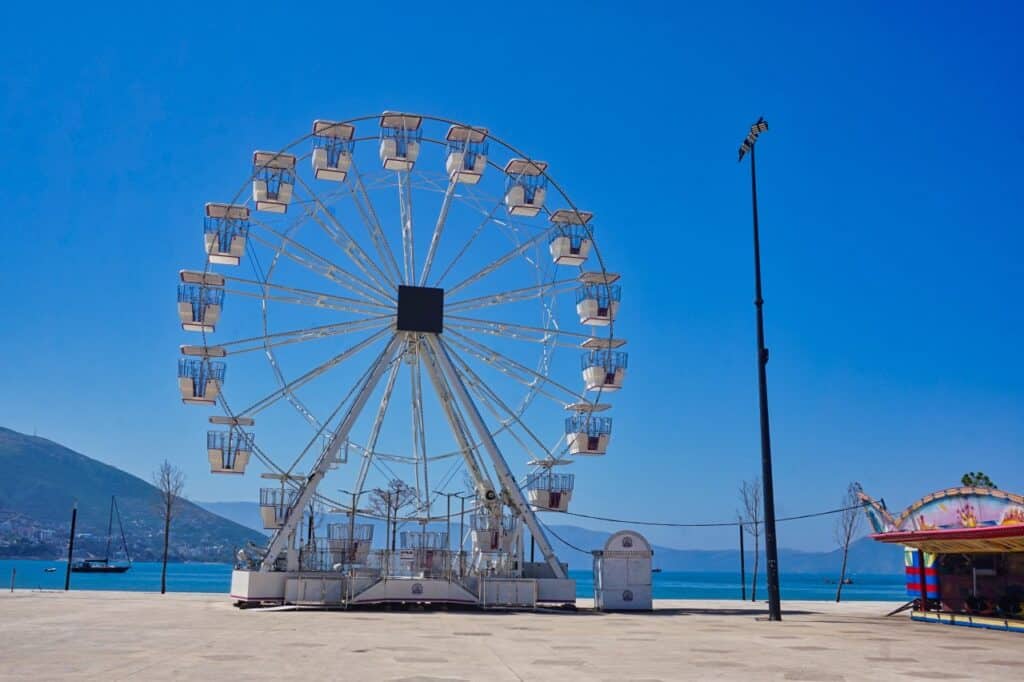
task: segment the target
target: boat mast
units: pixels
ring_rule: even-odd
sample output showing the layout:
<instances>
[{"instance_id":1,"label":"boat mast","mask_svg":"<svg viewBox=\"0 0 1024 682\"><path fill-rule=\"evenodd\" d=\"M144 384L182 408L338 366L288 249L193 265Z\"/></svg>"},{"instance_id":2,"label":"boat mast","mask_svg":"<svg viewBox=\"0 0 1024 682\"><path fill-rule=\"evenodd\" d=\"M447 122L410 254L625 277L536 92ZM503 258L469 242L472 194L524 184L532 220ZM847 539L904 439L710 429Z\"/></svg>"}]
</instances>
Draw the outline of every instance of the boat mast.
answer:
<instances>
[{"instance_id":1,"label":"boat mast","mask_svg":"<svg viewBox=\"0 0 1024 682\"><path fill-rule=\"evenodd\" d=\"M119 527L122 539L122 544L128 563L131 564L131 558L129 552L123 527L123 523L116 502L116 498L112 496L112 508L116 513L119 525Z\"/></svg>"},{"instance_id":2,"label":"boat mast","mask_svg":"<svg viewBox=\"0 0 1024 682\"><path fill-rule=\"evenodd\" d=\"M112 524L114 509L114 495L111 498L111 504L108 516L108 531L107 544L105 553L104 562L109 564L112 535Z\"/></svg>"}]
</instances>

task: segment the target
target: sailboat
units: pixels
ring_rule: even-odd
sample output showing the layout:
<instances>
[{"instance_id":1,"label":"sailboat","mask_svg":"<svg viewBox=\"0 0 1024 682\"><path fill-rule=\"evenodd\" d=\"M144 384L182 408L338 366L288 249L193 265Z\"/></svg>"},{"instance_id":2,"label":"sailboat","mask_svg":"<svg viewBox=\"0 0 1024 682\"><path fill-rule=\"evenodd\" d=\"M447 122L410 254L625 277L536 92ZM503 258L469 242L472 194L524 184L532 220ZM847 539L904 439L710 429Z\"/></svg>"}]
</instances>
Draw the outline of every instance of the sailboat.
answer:
<instances>
[{"instance_id":1,"label":"sailboat","mask_svg":"<svg viewBox=\"0 0 1024 682\"><path fill-rule=\"evenodd\" d=\"M131 569L131 560L128 549L121 519L115 497L112 495L108 526L108 534L105 558L88 558L74 562L71 567L72 572L81 573L123 573ZM112 524L115 514L117 518L124 551L127 563L114 562L111 558L112 530Z\"/></svg>"}]
</instances>

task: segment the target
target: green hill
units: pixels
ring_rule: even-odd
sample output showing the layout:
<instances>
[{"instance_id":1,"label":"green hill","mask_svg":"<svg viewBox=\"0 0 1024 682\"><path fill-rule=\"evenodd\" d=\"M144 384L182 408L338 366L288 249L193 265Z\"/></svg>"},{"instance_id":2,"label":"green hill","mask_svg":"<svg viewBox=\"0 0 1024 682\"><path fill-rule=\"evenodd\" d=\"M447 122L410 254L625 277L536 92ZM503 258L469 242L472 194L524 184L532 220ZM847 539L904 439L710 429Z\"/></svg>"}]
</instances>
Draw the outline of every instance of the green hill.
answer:
<instances>
[{"instance_id":1,"label":"green hill","mask_svg":"<svg viewBox=\"0 0 1024 682\"><path fill-rule=\"evenodd\" d=\"M133 560L154 560L160 555L162 524L158 509L158 490L148 482L49 440L20 433L0 427L0 469L5 473L0 479L0 556L34 556L51 559L65 551L72 505L78 501L77 533L82 535L75 545L87 553L101 554L105 551L110 495L116 496ZM230 561L235 549L251 540L264 543L265 537L243 526L212 513L183 499L171 529L171 554L176 560Z\"/></svg>"}]
</instances>

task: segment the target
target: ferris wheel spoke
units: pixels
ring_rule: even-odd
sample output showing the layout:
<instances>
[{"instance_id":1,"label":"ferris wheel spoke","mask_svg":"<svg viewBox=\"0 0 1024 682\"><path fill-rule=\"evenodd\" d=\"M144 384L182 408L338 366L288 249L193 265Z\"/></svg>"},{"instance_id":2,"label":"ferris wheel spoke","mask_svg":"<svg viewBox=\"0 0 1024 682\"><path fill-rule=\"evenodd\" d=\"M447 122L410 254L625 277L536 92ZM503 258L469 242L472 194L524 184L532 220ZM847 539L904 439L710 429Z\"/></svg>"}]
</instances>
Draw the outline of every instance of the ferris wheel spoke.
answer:
<instances>
[{"instance_id":1,"label":"ferris wheel spoke","mask_svg":"<svg viewBox=\"0 0 1024 682\"><path fill-rule=\"evenodd\" d=\"M290 474L324 436L333 439L334 433L328 427L349 403L352 398L374 370L376 364L366 370L352 385L322 423L318 423L317 431L298 454L286 472ZM393 356L385 360L390 368L399 358ZM385 357L383 353L378 359Z\"/></svg>"},{"instance_id":2,"label":"ferris wheel spoke","mask_svg":"<svg viewBox=\"0 0 1024 682\"><path fill-rule=\"evenodd\" d=\"M401 281L401 274L393 251L387 239L379 218L371 200L362 176L353 160L350 172L355 179L355 184L350 183L350 195L383 263L389 270L391 281L396 283Z\"/></svg>"},{"instance_id":3,"label":"ferris wheel spoke","mask_svg":"<svg viewBox=\"0 0 1024 682\"><path fill-rule=\"evenodd\" d=\"M547 295L555 296L580 286L578 278L565 279L542 283L532 286L492 294L454 301L445 304L445 314L452 313L465 312L485 307L540 298Z\"/></svg>"},{"instance_id":4,"label":"ferris wheel spoke","mask_svg":"<svg viewBox=\"0 0 1024 682\"><path fill-rule=\"evenodd\" d=\"M463 245L460 250L438 278L434 285L439 287L441 283L458 262L468 250L489 223L495 220L494 214L500 209L503 204L500 200L486 213L483 219L476 227L468 240Z\"/></svg>"},{"instance_id":5,"label":"ferris wheel spoke","mask_svg":"<svg viewBox=\"0 0 1024 682\"><path fill-rule=\"evenodd\" d=\"M547 328L524 325L518 323L479 319L445 314L445 329L451 328L476 333L486 334L503 338L542 344L550 344L570 348L579 348L578 344L568 340L577 338L580 343L593 338L585 334L567 331L557 328Z\"/></svg>"},{"instance_id":6,"label":"ferris wheel spoke","mask_svg":"<svg viewBox=\"0 0 1024 682\"><path fill-rule=\"evenodd\" d=\"M391 333L391 328L385 328L334 356L328 360L274 391L267 396L259 400L240 412L235 416L252 416L268 408L282 398L308 383L351 357Z\"/></svg>"},{"instance_id":7,"label":"ferris wheel spoke","mask_svg":"<svg viewBox=\"0 0 1024 682\"><path fill-rule=\"evenodd\" d=\"M472 275L466 278L446 291L446 296L451 295L494 272L509 262L520 256L538 244L551 234L553 228L548 228L523 242L499 258Z\"/></svg>"},{"instance_id":8,"label":"ferris wheel spoke","mask_svg":"<svg viewBox=\"0 0 1024 682\"><path fill-rule=\"evenodd\" d=\"M442 233L446 223L451 203L456 187L456 182L452 179L448 184L435 225L428 251L419 280L419 286L425 286L436 252Z\"/></svg>"},{"instance_id":9,"label":"ferris wheel spoke","mask_svg":"<svg viewBox=\"0 0 1024 682\"><path fill-rule=\"evenodd\" d=\"M381 276L372 271L380 271L373 262L368 260L364 261L360 256L361 251L353 241L345 235L339 233L333 226L322 220L315 214L310 217L321 229L342 251L347 253L358 269L366 276L367 280L363 281L365 286L372 286L377 291L382 293L389 289L394 288L387 276L383 276L383 282ZM332 214L325 214L332 218Z\"/></svg>"},{"instance_id":10,"label":"ferris wheel spoke","mask_svg":"<svg viewBox=\"0 0 1024 682\"><path fill-rule=\"evenodd\" d=\"M395 315L382 315L375 317L291 330L241 339L231 340L221 343L217 347L223 349L227 355L235 355L254 350L259 350L268 348L358 332L385 326L395 319Z\"/></svg>"},{"instance_id":11,"label":"ferris wheel spoke","mask_svg":"<svg viewBox=\"0 0 1024 682\"><path fill-rule=\"evenodd\" d=\"M460 367L469 380L470 389L474 390L502 426L508 426L514 422L538 445L542 452L548 455L548 449L541 439L521 420L521 414L510 407L502 400L494 390L489 387L461 356L457 353L442 338L441 343L449 353L456 365ZM509 435L529 454L532 459L536 459L531 449L512 429L508 429ZM509 416L503 418L497 408Z\"/></svg>"},{"instance_id":12,"label":"ferris wheel spoke","mask_svg":"<svg viewBox=\"0 0 1024 682\"><path fill-rule=\"evenodd\" d=\"M389 406L401 363L393 362L380 403L378 407L367 444L363 451L363 456L359 471L354 488L355 500L362 493L369 470L376 454L377 443L386 414ZM400 355L396 355L396 359L400 359Z\"/></svg>"},{"instance_id":13,"label":"ferris wheel spoke","mask_svg":"<svg viewBox=\"0 0 1024 682\"><path fill-rule=\"evenodd\" d=\"M394 303L395 298L375 285L370 284L297 242L293 239L277 232L268 226L260 225L261 228L281 239L280 245L254 232L249 232L251 238L301 266L368 300L380 303ZM296 253L286 248L288 244L301 253ZM259 224L254 221L253 225Z\"/></svg>"},{"instance_id":14,"label":"ferris wheel spoke","mask_svg":"<svg viewBox=\"0 0 1024 682\"><path fill-rule=\"evenodd\" d=\"M335 272L343 277L353 286L360 287L386 298L390 287L382 284L371 275L357 258L357 254L346 252L352 262L358 267L368 279L364 280L302 244L291 235L300 225L303 219L307 218L313 221L337 243L345 250L330 227L320 219L317 213L318 203L303 206L303 215L291 222L286 232L282 233L264 221L250 216L250 224L272 235L280 240L280 248L274 242L269 242L255 233L251 233L259 242L264 244L278 255L282 254L301 263L296 255L284 249L284 245L288 244L327 269L328 273ZM334 281L338 279L321 272ZM358 245L353 243L354 248L358 249ZM337 282L344 286L344 282Z\"/></svg>"},{"instance_id":15,"label":"ferris wheel spoke","mask_svg":"<svg viewBox=\"0 0 1024 682\"><path fill-rule=\"evenodd\" d=\"M309 185L298 176L298 181L314 200L317 211L310 215L362 272L384 290L395 287L396 282L380 268L377 264L351 236L334 214L319 198ZM317 218L317 212L332 224L329 226Z\"/></svg>"},{"instance_id":16,"label":"ferris wheel spoke","mask_svg":"<svg viewBox=\"0 0 1024 682\"><path fill-rule=\"evenodd\" d=\"M588 400L584 394L573 390L556 381L481 343L457 331L451 330L452 336L457 337L459 345L463 346L466 351L502 372L518 380L523 381L514 373L516 372L533 378L530 382L525 382L528 386L534 380L563 392L571 398L571 402Z\"/></svg>"},{"instance_id":17,"label":"ferris wheel spoke","mask_svg":"<svg viewBox=\"0 0 1024 682\"><path fill-rule=\"evenodd\" d=\"M560 407L565 407L568 398L556 395L545 388L545 384L537 379L518 371L512 367L495 363L486 353L472 347L457 339L449 338L447 342L452 346L457 347L470 356L488 365L539 395L544 397Z\"/></svg>"},{"instance_id":18,"label":"ferris wheel spoke","mask_svg":"<svg viewBox=\"0 0 1024 682\"><path fill-rule=\"evenodd\" d=\"M404 282L409 285L413 284L415 276L415 254L412 213L412 189L410 185L409 172L398 172L398 189L400 208L400 217L402 233L404 277Z\"/></svg>"},{"instance_id":19,"label":"ferris wheel spoke","mask_svg":"<svg viewBox=\"0 0 1024 682\"><path fill-rule=\"evenodd\" d=\"M274 293L261 292L234 288L225 288L226 294L243 296L275 301L285 303L367 315L379 315L383 312L395 310L392 306L327 293L244 279L225 276L226 281L272 290Z\"/></svg>"}]
</instances>

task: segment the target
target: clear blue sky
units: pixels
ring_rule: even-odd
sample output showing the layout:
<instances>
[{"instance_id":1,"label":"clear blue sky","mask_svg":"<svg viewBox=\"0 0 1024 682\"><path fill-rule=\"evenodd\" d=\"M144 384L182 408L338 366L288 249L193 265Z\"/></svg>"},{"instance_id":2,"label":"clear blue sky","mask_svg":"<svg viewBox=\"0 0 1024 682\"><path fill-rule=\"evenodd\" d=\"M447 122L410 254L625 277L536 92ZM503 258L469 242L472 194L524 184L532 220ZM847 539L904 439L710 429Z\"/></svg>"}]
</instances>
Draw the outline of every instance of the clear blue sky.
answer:
<instances>
[{"instance_id":1,"label":"clear blue sky","mask_svg":"<svg viewBox=\"0 0 1024 682\"><path fill-rule=\"evenodd\" d=\"M195 500L253 499L258 478L227 484L205 472L204 420L178 401L173 370L181 337L172 302L177 269L198 264L198 207L241 184L251 149L280 146L306 132L313 118L339 119L391 109L427 112L485 126L547 161L577 203L599 215L601 250L625 279L621 332L631 340L629 388L615 399L616 430L610 455L579 469L575 511L686 522L733 518L739 482L759 472L748 168L736 164L736 148L750 123L763 113L772 126L758 147L771 402L779 516L834 507L851 479L900 508L925 492L957 483L964 470L983 469L1005 488L1024 492L1024 366L1021 361L1024 225L1020 75L1023 70L1020 4L852 3L838 8L758 2L689 9L665 3L524 3L353 4L286 7L282 4L133 5L129 12L24 4L6 10L0 33L0 195L4 199L0 281L5 301L0 425L46 436L146 478L165 456L183 465ZM831 544L830 521L782 525L782 546L820 549ZM680 546L731 546L733 531L651 531L655 541Z\"/></svg>"}]
</instances>

